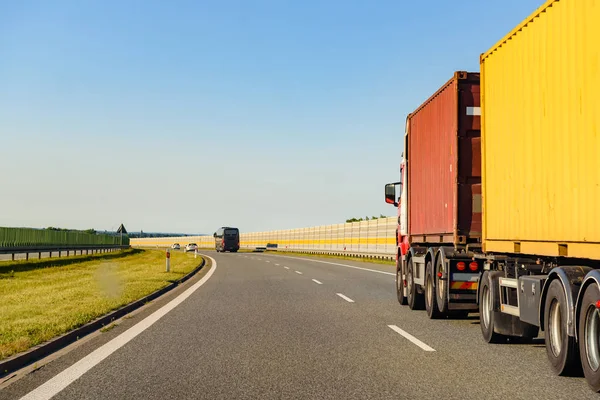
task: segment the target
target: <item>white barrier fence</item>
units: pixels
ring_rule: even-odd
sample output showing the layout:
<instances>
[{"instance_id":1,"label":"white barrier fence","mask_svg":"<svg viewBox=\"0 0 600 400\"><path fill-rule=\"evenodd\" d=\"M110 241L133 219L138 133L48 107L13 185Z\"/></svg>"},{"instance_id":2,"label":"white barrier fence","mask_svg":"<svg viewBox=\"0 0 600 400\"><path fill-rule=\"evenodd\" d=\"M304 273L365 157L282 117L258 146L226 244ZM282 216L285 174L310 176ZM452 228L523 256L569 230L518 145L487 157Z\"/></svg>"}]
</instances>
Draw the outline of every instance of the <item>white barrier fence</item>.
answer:
<instances>
[{"instance_id":1,"label":"white barrier fence","mask_svg":"<svg viewBox=\"0 0 600 400\"><path fill-rule=\"evenodd\" d=\"M277 245L277 251L287 251L317 253L342 254L388 258L394 259L396 252L396 232L397 220L395 216L364 221L295 229L260 232L240 233L240 248L245 249L253 249L267 247L267 245ZM214 248L215 242L213 236L187 236L181 237L146 238L130 239L131 245L135 247L169 247L176 242L183 246L189 243L196 243L199 248Z\"/></svg>"}]
</instances>

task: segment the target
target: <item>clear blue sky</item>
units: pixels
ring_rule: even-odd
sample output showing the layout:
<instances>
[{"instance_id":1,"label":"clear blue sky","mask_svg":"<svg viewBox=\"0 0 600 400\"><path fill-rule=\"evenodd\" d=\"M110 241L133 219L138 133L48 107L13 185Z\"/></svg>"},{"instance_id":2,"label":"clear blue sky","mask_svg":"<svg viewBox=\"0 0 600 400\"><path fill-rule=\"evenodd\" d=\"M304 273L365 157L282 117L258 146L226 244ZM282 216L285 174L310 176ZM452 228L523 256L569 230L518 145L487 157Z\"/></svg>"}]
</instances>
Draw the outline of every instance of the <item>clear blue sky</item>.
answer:
<instances>
[{"instance_id":1,"label":"clear blue sky","mask_svg":"<svg viewBox=\"0 0 600 400\"><path fill-rule=\"evenodd\" d=\"M14 226L116 229L122 221L129 230L211 233L220 225L234 225L245 231L284 229L343 222L349 217L396 214L396 209L383 202L383 184L397 180L405 117L457 70L479 71L479 56L542 4L543 0L387 1L316 0L296 1L132 1L37 1L0 1L0 119L2 192L0 226Z\"/></svg>"}]
</instances>

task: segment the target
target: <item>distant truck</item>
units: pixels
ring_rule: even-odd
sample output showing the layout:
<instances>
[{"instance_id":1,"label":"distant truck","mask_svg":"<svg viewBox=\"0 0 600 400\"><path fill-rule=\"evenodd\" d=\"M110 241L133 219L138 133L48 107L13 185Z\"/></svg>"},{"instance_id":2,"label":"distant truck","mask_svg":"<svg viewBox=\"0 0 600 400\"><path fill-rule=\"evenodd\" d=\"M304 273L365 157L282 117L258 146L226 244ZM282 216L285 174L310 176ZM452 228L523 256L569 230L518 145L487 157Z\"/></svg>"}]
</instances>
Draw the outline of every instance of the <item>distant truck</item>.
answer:
<instances>
[{"instance_id":1,"label":"distant truck","mask_svg":"<svg viewBox=\"0 0 600 400\"><path fill-rule=\"evenodd\" d=\"M215 250L218 252L226 252L224 251L237 252L240 248L240 236L239 229L234 227L220 227L213 235L215 239Z\"/></svg>"},{"instance_id":2,"label":"distant truck","mask_svg":"<svg viewBox=\"0 0 600 400\"><path fill-rule=\"evenodd\" d=\"M396 184L385 185L386 203L399 203L398 296L401 303L408 301L414 309L422 303L421 295L433 287L437 303L425 296L430 318L455 309L452 305L464 295L452 292L458 273L477 273L477 278L470 290L475 290L482 334L486 342L502 342L511 337L534 338L542 328L545 337L546 351L552 369L559 375L570 375L582 370L589 385L596 392L600 391L600 182L600 77L598 42L600 38L600 7L594 1L552 0L547 2L480 58L481 86L481 107L465 118L465 107L456 107L456 117L443 113L445 102L436 107L430 105L448 89L439 92L407 119L400 199L396 199ZM460 94L461 73L453 79ZM458 122L452 130L452 121L464 119L471 129ZM471 106L478 106L479 98Z\"/></svg>"}]
</instances>

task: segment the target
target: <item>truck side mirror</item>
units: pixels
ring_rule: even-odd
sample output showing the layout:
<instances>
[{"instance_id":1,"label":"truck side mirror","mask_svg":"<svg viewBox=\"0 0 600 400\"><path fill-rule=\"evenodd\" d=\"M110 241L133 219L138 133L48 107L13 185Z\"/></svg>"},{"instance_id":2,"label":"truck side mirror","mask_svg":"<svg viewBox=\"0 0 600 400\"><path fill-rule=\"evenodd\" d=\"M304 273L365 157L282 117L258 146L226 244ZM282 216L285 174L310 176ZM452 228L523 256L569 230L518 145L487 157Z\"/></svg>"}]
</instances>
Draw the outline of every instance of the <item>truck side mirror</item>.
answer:
<instances>
[{"instance_id":1,"label":"truck side mirror","mask_svg":"<svg viewBox=\"0 0 600 400\"><path fill-rule=\"evenodd\" d=\"M385 199L386 203L391 204L392 204L396 207L398 206L398 202L396 200L396 192L395 187L397 183L390 183L385 185Z\"/></svg>"}]
</instances>

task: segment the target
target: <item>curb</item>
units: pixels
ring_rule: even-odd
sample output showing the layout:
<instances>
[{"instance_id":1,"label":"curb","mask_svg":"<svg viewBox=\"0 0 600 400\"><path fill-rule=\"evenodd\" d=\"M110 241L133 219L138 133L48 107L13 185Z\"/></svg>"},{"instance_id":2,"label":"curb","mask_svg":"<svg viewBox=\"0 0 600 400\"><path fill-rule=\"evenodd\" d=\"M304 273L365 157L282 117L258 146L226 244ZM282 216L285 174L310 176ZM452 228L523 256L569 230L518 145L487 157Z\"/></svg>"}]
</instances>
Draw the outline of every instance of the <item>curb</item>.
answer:
<instances>
[{"instance_id":1,"label":"curb","mask_svg":"<svg viewBox=\"0 0 600 400\"><path fill-rule=\"evenodd\" d=\"M126 305L82 326L44 343L38 345L20 354L15 355L4 360L0 361L0 378L4 378L14 372L48 355L61 349L87 335L139 308L147 303L168 292L188 280L205 266L207 260L202 257L202 262L192 271L179 280L140 299Z\"/></svg>"}]
</instances>

